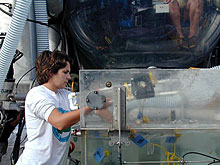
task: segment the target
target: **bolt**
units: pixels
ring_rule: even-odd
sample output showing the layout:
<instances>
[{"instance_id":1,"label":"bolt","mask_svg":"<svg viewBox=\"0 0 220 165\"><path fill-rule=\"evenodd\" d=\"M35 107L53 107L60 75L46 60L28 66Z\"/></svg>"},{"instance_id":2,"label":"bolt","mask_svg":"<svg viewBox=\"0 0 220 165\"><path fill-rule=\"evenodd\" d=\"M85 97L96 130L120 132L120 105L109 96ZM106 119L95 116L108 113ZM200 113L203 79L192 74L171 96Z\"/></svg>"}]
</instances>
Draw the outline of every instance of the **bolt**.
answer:
<instances>
[{"instance_id":1,"label":"bolt","mask_svg":"<svg viewBox=\"0 0 220 165\"><path fill-rule=\"evenodd\" d=\"M109 87L109 89L112 85L113 84L109 81L106 82L106 87Z\"/></svg>"}]
</instances>

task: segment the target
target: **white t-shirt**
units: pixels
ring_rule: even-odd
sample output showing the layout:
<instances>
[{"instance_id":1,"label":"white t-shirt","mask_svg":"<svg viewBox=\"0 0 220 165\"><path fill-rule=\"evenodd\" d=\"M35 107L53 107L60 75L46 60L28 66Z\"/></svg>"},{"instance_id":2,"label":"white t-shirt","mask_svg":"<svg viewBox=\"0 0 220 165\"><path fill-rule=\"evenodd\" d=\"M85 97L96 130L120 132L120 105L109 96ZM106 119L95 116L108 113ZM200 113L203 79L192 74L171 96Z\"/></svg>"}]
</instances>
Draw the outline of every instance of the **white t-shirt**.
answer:
<instances>
[{"instance_id":1,"label":"white t-shirt","mask_svg":"<svg viewBox=\"0 0 220 165\"><path fill-rule=\"evenodd\" d=\"M22 154L16 164L17 165L65 165L68 153L69 139L71 133L71 129L67 129L60 131L55 128L48 122L48 118L52 111L56 108L62 113L65 113L65 111L70 111L69 103L68 98L68 94L71 92L64 89L59 89L57 94L42 85L32 88L28 93L26 98L25 107L25 116L27 132L27 136L28 140L25 144L25 148Z\"/></svg>"}]
</instances>

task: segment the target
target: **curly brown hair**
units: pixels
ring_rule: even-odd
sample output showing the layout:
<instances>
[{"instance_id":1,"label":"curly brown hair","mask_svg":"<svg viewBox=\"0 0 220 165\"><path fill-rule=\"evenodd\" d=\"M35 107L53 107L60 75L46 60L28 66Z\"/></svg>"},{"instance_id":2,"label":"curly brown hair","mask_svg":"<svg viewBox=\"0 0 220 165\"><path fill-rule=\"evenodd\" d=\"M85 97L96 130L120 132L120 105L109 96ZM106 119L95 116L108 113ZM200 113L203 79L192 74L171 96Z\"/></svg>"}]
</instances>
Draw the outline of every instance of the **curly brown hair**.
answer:
<instances>
[{"instance_id":1,"label":"curly brown hair","mask_svg":"<svg viewBox=\"0 0 220 165\"><path fill-rule=\"evenodd\" d=\"M65 52L56 50L52 52L47 50L40 53L35 64L36 70L37 80L40 86L41 84L47 83L50 77L58 72L58 70L66 67L68 61L71 65L72 64L72 60Z\"/></svg>"}]
</instances>

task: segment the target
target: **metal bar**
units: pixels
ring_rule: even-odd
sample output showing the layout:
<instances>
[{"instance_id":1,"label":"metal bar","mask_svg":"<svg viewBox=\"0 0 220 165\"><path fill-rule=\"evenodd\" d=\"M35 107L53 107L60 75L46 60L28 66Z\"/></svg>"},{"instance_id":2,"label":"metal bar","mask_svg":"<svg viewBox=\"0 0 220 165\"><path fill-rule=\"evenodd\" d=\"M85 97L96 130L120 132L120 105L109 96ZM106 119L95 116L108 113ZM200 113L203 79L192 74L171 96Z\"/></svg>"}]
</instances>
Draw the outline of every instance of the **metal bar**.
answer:
<instances>
[{"instance_id":1,"label":"metal bar","mask_svg":"<svg viewBox=\"0 0 220 165\"><path fill-rule=\"evenodd\" d=\"M220 131L220 127L218 128L183 128L179 127L173 128L171 127L167 128L163 127L165 128L160 127L162 128L153 128L155 127L148 128L144 127L146 128L142 127L130 127L130 129L141 130L177 130L175 129L182 130L215 130ZM149 123L148 126L150 125Z\"/></svg>"},{"instance_id":2,"label":"metal bar","mask_svg":"<svg viewBox=\"0 0 220 165\"><path fill-rule=\"evenodd\" d=\"M131 129L140 130L174 130L178 129L179 130L184 130L182 131L187 130L196 130L194 131L199 130L209 130L220 131L220 127L218 128L179 128L181 127L173 128L144 128L138 127L140 128L136 127L130 127L130 131ZM111 129L109 128L99 128L95 127L97 128L93 127L95 128L81 128L81 130L91 130L89 131L96 130L105 130L109 131Z\"/></svg>"},{"instance_id":3,"label":"metal bar","mask_svg":"<svg viewBox=\"0 0 220 165\"><path fill-rule=\"evenodd\" d=\"M118 141L119 145L118 143L119 147L121 144L121 89L120 86L117 90L118 98L118 105L117 103L118 107L118 115L117 113L118 117L117 115L118 123L118 129L119 137Z\"/></svg>"},{"instance_id":4,"label":"metal bar","mask_svg":"<svg viewBox=\"0 0 220 165\"><path fill-rule=\"evenodd\" d=\"M84 141L85 139L84 144L85 144L84 149L85 157L84 155L85 159L85 165L87 165L87 154L88 156L87 149L87 134L88 133L84 132Z\"/></svg>"},{"instance_id":5,"label":"metal bar","mask_svg":"<svg viewBox=\"0 0 220 165\"><path fill-rule=\"evenodd\" d=\"M111 129L107 128L99 128L95 127L97 128L79 128L82 130L95 131L100 130L104 130L109 131Z\"/></svg>"},{"instance_id":6,"label":"metal bar","mask_svg":"<svg viewBox=\"0 0 220 165\"><path fill-rule=\"evenodd\" d=\"M167 163L165 164L174 163L179 163L183 164L190 163L210 163L213 161L151 161L137 162L130 162L124 161L123 164L154 164Z\"/></svg>"}]
</instances>

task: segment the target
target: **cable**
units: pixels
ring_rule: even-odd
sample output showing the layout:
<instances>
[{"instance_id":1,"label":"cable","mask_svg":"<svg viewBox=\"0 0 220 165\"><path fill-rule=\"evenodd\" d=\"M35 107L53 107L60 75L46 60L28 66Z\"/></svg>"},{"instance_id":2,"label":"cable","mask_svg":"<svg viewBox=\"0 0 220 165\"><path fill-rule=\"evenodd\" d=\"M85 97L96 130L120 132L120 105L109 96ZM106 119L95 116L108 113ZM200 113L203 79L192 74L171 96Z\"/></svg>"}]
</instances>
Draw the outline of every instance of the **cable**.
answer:
<instances>
[{"instance_id":1,"label":"cable","mask_svg":"<svg viewBox=\"0 0 220 165\"><path fill-rule=\"evenodd\" d=\"M177 161L181 161L181 160L177 155L176 157L175 153L168 152L164 147L158 144L150 143L148 144L151 144L159 148L165 153L166 157L166 161L169 162L171 158L172 159L176 159Z\"/></svg>"},{"instance_id":2,"label":"cable","mask_svg":"<svg viewBox=\"0 0 220 165\"><path fill-rule=\"evenodd\" d=\"M216 163L220 163L220 161L218 161L212 160L214 161L208 164L209 165Z\"/></svg>"},{"instance_id":3,"label":"cable","mask_svg":"<svg viewBox=\"0 0 220 165\"><path fill-rule=\"evenodd\" d=\"M12 61L12 63L14 63L20 59L23 55L22 51L21 53L17 48L16 51Z\"/></svg>"},{"instance_id":4,"label":"cable","mask_svg":"<svg viewBox=\"0 0 220 165\"><path fill-rule=\"evenodd\" d=\"M17 89L18 85L23 78L31 71L36 68L34 67L30 69L26 72L26 73L21 76L18 81L15 88Z\"/></svg>"},{"instance_id":5,"label":"cable","mask_svg":"<svg viewBox=\"0 0 220 165\"><path fill-rule=\"evenodd\" d=\"M25 143L25 141L27 137L27 133L24 138L20 143L21 145L24 141Z\"/></svg>"},{"instance_id":6,"label":"cable","mask_svg":"<svg viewBox=\"0 0 220 165\"><path fill-rule=\"evenodd\" d=\"M220 159L207 155L202 153L196 152L188 152L184 154L182 158L183 158L187 155L191 154L195 154L207 157L213 159L220 161Z\"/></svg>"},{"instance_id":7,"label":"cable","mask_svg":"<svg viewBox=\"0 0 220 165\"><path fill-rule=\"evenodd\" d=\"M0 3L0 5L2 5L8 7L10 11L12 8L12 4L10 3Z\"/></svg>"},{"instance_id":8,"label":"cable","mask_svg":"<svg viewBox=\"0 0 220 165\"><path fill-rule=\"evenodd\" d=\"M47 26L54 30L56 33L57 31L57 35L58 34L61 41L63 41L62 37L60 33L57 29L52 26L51 26L48 24L42 22L29 19L27 19L27 21L35 23L42 25ZM57 45L56 49L58 47ZM59 44L58 43L58 45L59 45Z\"/></svg>"},{"instance_id":9,"label":"cable","mask_svg":"<svg viewBox=\"0 0 220 165\"><path fill-rule=\"evenodd\" d=\"M27 21L35 23L49 27L55 31L59 36L60 40L59 38L59 43L58 44L55 49L56 50L57 49L59 44L60 44L60 41L63 41L63 39L60 33L57 29L53 27L48 24L38 21L32 20L27 18ZM11 17L14 15L4 10L0 7L0 11L1 11Z\"/></svg>"},{"instance_id":10,"label":"cable","mask_svg":"<svg viewBox=\"0 0 220 165\"><path fill-rule=\"evenodd\" d=\"M12 159L15 164L16 164L17 161L19 157L20 145L20 141L22 133L25 123L24 109L20 109L20 117L19 121L18 130L15 141L14 146L12 153Z\"/></svg>"},{"instance_id":11,"label":"cable","mask_svg":"<svg viewBox=\"0 0 220 165\"><path fill-rule=\"evenodd\" d=\"M209 163L209 165L212 164L216 163L220 163L220 159L207 155L202 153L196 152L188 152L184 154L182 158L183 158L184 161L184 157L187 155L191 154L195 154L207 157L215 160L212 161L214 162ZM216 160L217 160L217 161L216 162Z\"/></svg>"},{"instance_id":12,"label":"cable","mask_svg":"<svg viewBox=\"0 0 220 165\"><path fill-rule=\"evenodd\" d=\"M9 16L12 16L12 14L4 10L0 7L0 11L1 11Z\"/></svg>"},{"instance_id":13,"label":"cable","mask_svg":"<svg viewBox=\"0 0 220 165\"><path fill-rule=\"evenodd\" d=\"M30 85L30 89L32 89L35 83L36 79L36 76L32 82L31 87Z\"/></svg>"}]
</instances>

